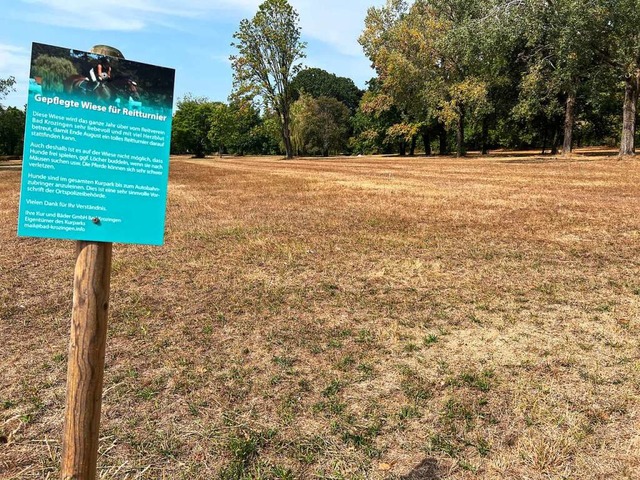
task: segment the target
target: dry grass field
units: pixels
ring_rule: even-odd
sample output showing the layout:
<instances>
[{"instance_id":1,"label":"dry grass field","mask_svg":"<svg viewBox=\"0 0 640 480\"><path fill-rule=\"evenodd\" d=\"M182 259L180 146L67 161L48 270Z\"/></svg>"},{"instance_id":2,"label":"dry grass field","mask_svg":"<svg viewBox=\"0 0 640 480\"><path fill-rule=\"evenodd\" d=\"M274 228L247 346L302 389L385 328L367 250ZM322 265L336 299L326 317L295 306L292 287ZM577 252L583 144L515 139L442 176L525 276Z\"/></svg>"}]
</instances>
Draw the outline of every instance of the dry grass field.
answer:
<instances>
[{"instance_id":1,"label":"dry grass field","mask_svg":"<svg viewBox=\"0 0 640 480\"><path fill-rule=\"evenodd\" d=\"M640 479L640 162L607 157L607 151L582 151L571 159L497 153L486 159L355 157L285 161L276 158L172 159L165 247L115 245L104 393L99 474L104 479ZM0 163L0 479L58 479L74 254L73 242L15 238L20 170Z\"/></svg>"}]
</instances>

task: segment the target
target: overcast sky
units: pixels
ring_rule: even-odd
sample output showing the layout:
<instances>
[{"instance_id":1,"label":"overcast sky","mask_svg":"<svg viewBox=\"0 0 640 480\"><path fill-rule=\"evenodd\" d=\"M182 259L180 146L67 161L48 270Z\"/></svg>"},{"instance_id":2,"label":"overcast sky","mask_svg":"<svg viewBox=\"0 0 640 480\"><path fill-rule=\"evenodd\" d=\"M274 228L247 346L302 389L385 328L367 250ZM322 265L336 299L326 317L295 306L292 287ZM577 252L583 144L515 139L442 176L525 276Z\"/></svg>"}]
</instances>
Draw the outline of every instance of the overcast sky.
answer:
<instances>
[{"instance_id":1,"label":"overcast sky","mask_svg":"<svg viewBox=\"0 0 640 480\"><path fill-rule=\"evenodd\" d=\"M181 97L187 92L225 102L232 87L232 74L228 58L235 50L229 45L241 19L253 17L261 0L0 0L3 13L0 19L0 79L14 75L19 82L17 93L10 94L2 103L6 105L23 106L27 100L26 87L28 78L31 43L36 42L88 51L95 44L106 44L119 48L127 59L176 68L176 96ZM307 43L305 66L322 68L337 75L352 78L362 89L373 74L357 40L363 28L364 17L369 6L383 4L385 0L289 0L299 14L303 40Z\"/></svg>"}]
</instances>

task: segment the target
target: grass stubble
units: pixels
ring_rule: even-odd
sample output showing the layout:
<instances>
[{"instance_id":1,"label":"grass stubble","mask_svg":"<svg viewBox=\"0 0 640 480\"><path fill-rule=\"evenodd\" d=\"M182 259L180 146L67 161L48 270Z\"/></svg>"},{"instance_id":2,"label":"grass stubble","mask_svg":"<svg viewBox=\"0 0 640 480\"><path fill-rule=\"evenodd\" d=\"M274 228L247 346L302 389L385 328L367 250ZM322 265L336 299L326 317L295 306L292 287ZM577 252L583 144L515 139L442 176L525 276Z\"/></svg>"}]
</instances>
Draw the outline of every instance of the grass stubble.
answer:
<instances>
[{"instance_id":1,"label":"grass stubble","mask_svg":"<svg viewBox=\"0 0 640 480\"><path fill-rule=\"evenodd\" d=\"M640 473L640 164L633 160L616 161L601 151L584 152L568 160L531 155L465 159L377 157L281 160L274 158L172 159L165 247L115 245L98 471L102 479L456 479L479 478L530 479L634 479ZM64 403L74 250L72 242L15 238L20 171L0 168L0 479L57 478Z\"/></svg>"}]
</instances>

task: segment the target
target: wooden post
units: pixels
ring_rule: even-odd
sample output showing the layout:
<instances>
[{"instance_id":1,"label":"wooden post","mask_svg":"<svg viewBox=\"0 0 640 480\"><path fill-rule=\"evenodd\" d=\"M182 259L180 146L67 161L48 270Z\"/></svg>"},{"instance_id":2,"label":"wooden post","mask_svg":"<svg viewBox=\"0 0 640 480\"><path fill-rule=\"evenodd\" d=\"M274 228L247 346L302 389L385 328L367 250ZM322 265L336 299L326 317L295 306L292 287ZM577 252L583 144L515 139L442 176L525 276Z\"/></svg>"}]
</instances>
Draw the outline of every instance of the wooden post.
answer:
<instances>
[{"instance_id":1,"label":"wooden post","mask_svg":"<svg viewBox=\"0 0 640 480\"><path fill-rule=\"evenodd\" d=\"M61 475L62 480L92 480L96 479L98 448L107 330L112 252L112 243L84 241L76 241L76 262L74 274L72 320L68 364L66 405L62 448ZM95 45L90 52L121 58L125 58L118 49L104 45Z\"/></svg>"},{"instance_id":2,"label":"wooden post","mask_svg":"<svg viewBox=\"0 0 640 480\"><path fill-rule=\"evenodd\" d=\"M77 241L76 246L77 258L75 268L71 336L69 348L67 383L67 394L61 467L62 480L95 480L97 459L107 327L112 250L112 243Z\"/></svg>"}]
</instances>

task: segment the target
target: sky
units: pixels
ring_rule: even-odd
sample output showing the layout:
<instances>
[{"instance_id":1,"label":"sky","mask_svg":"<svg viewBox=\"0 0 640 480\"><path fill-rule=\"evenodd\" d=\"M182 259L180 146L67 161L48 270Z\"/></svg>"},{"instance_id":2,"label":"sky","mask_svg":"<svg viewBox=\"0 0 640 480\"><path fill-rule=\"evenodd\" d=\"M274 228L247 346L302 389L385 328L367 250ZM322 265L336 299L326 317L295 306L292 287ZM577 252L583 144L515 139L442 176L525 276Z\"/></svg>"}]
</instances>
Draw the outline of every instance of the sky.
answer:
<instances>
[{"instance_id":1,"label":"sky","mask_svg":"<svg viewBox=\"0 0 640 480\"><path fill-rule=\"evenodd\" d=\"M189 93L225 102L232 89L232 73L229 57L236 51L230 44L242 18L252 18L262 0L0 0L0 79L15 75L18 90L2 100L2 105L22 107L26 104L31 44L35 42L88 51L93 45L104 44L119 48L127 59L176 69L175 97L180 98ZM337 75L350 78L362 89L373 74L369 60L365 57L357 40L363 29L366 12L369 7L383 5L385 0L288 0L298 13L303 40L307 45L304 66L321 68Z\"/></svg>"}]
</instances>

